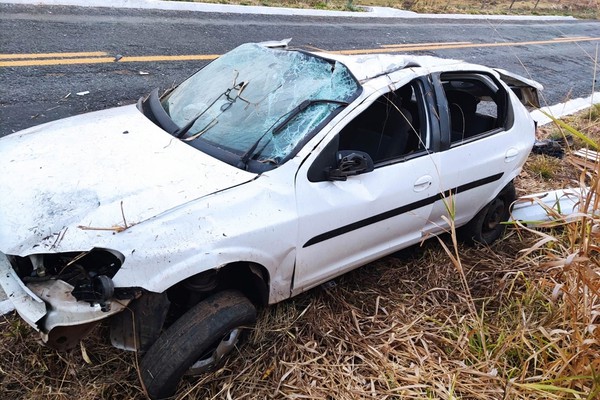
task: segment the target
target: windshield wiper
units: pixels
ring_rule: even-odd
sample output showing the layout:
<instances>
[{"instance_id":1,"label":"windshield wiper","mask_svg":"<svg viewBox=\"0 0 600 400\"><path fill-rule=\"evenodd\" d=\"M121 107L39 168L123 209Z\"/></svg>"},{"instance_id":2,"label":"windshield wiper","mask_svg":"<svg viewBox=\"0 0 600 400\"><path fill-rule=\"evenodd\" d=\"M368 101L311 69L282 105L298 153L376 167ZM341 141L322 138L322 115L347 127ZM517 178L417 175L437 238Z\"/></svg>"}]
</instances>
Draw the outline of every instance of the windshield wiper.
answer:
<instances>
[{"instance_id":1,"label":"windshield wiper","mask_svg":"<svg viewBox=\"0 0 600 400\"><path fill-rule=\"evenodd\" d=\"M196 121L206 113L221 97L225 95L225 93L222 93L207 107L205 109L195 116L187 123L173 132L173 136L180 139L192 128Z\"/></svg>"},{"instance_id":2,"label":"windshield wiper","mask_svg":"<svg viewBox=\"0 0 600 400\"><path fill-rule=\"evenodd\" d=\"M239 167L246 169L249 160L253 157L259 156L268 143L258 152L256 152L257 147L266 135L271 131L273 136L275 136L281 132L295 117L313 104L328 103L338 104L340 106L346 106L350 103L342 101L326 99L313 99L311 100L305 100L288 112L282 116L268 129L255 141L248 151L245 152L241 157ZM285 116L285 117L280 123L279 121Z\"/></svg>"},{"instance_id":3,"label":"windshield wiper","mask_svg":"<svg viewBox=\"0 0 600 400\"><path fill-rule=\"evenodd\" d=\"M313 99L311 100L305 100L301 102L298 106L291 110L287 113L287 117L273 128L273 135L277 135L299 114L305 110L309 107L314 104L323 103L330 103L337 104L341 106L346 106L350 103L336 100L324 99Z\"/></svg>"},{"instance_id":4,"label":"windshield wiper","mask_svg":"<svg viewBox=\"0 0 600 400\"><path fill-rule=\"evenodd\" d=\"M235 103L238 98L246 102L248 102L240 96L248 84L248 82L240 82L219 95L215 100L210 103L205 109L195 116L187 123L173 132L173 136L180 139L193 127L196 121L200 118L220 99L225 95L227 103L224 103L221 107L221 113L217 116L205 127L201 130L202 134L215 125L218 117ZM233 96L230 95L233 90L237 90L237 93ZM195 138L199 136L198 134Z\"/></svg>"}]
</instances>

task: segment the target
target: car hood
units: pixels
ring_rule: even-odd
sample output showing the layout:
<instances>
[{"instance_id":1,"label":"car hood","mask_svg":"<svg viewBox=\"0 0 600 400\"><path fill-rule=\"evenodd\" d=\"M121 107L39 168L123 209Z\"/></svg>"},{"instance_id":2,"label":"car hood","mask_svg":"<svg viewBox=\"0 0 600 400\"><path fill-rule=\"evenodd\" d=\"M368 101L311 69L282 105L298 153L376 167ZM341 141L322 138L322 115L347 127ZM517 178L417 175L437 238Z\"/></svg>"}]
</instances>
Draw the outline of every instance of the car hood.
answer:
<instances>
[{"instance_id":1,"label":"car hood","mask_svg":"<svg viewBox=\"0 0 600 400\"><path fill-rule=\"evenodd\" d=\"M31 128L0 139L0 251L12 255L52 250L68 229L70 238L76 232L90 231L101 232L117 232L202 197L253 180L256 175L236 168L220 161L174 138L149 121L132 105L68 118Z\"/></svg>"}]
</instances>

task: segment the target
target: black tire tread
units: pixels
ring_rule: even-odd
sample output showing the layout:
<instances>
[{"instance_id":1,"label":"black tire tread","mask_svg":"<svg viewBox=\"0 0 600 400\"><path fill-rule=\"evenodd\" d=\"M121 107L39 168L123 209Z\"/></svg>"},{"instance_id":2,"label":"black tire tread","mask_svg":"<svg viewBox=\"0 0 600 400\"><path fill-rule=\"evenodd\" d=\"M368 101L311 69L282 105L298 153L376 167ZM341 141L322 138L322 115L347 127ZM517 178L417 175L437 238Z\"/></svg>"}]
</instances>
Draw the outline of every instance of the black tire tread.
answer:
<instances>
[{"instance_id":1,"label":"black tire tread","mask_svg":"<svg viewBox=\"0 0 600 400\"><path fill-rule=\"evenodd\" d=\"M472 244L479 243L487 245L491 244L501 236L505 229L505 225L498 228L497 232L489 237L485 237L482 233L482 227L486 215L490 206L494 201L495 199L500 198L504 201L506 209L502 220L507 221L510 216L510 206L516 199L516 190L513 182L508 183L493 200L485 206L465 225L458 229L457 233L462 241L467 244Z\"/></svg>"},{"instance_id":2,"label":"black tire tread","mask_svg":"<svg viewBox=\"0 0 600 400\"><path fill-rule=\"evenodd\" d=\"M147 392L151 399L165 398L173 395L179 382L185 373L215 341L222 337L235 327L253 324L256 319L256 310L253 304L243 295L239 292L231 290L217 293L191 308L165 331L148 350L140 364L140 373Z\"/></svg>"}]
</instances>

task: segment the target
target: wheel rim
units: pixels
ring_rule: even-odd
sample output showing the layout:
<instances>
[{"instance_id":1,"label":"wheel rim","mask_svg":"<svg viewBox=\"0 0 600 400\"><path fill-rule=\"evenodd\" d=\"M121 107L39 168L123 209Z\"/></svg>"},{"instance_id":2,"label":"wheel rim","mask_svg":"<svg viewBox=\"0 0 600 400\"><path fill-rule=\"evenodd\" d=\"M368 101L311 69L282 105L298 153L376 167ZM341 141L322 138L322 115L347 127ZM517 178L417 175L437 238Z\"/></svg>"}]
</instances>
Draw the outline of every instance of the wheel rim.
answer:
<instances>
[{"instance_id":1,"label":"wheel rim","mask_svg":"<svg viewBox=\"0 0 600 400\"><path fill-rule=\"evenodd\" d=\"M496 198L490 205L489 209L484 220L482 228L483 233L489 233L495 231L504 219L505 209L504 201L502 199Z\"/></svg>"},{"instance_id":2,"label":"wheel rim","mask_svg":"<svg viewBox=\"0 0 600 400\"><path fill-rule=\"evenodd\" d=\"M218 365L222 359L234 349L242 333L242 328L234 328L219 341L214 345L187 370L186 375L191 376L199 375L209 371Z\"/></svg>"}]
</instances>

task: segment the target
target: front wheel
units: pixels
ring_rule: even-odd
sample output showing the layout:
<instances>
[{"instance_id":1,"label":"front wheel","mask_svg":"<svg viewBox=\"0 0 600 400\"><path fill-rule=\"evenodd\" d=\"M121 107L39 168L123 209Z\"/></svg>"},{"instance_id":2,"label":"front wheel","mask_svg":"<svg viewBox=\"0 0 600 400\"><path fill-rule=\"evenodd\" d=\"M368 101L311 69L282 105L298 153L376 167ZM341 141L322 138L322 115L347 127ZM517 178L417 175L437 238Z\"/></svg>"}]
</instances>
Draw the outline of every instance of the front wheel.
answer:
<instances>
[{"instance_id":1,"label":"front wheel","mask_svg":"<svg viewBox=\"0 0 600 400\"><path fill-rule=\"evenodd\" d=\"M216 368L226 355L234 349L244 326L253 324L256 319L256 310L254 306L244 295L236 291L222 291L199 303L188 311L164 332L151 347L142 360L140 367L141 378L151 399L159 399L171 396L175 393L178 384L184 375L195 375Z\"/></svg>"},{"instance_id":2,"label":"front wheel","mask_svg":"<svg viewBox=\"0 0 600 400\"><path fill-rule=\"evenodd\" d=\"M465 225L459 231L462 240L468 243L478 242L484 244L490 244L499 238L503 233L505 229L503 222L509 221L510 213L510 206L516 199L516 193L514 185L511 181L495 198L476 214L474 218Z\"/></svg>"}]
</instances>

